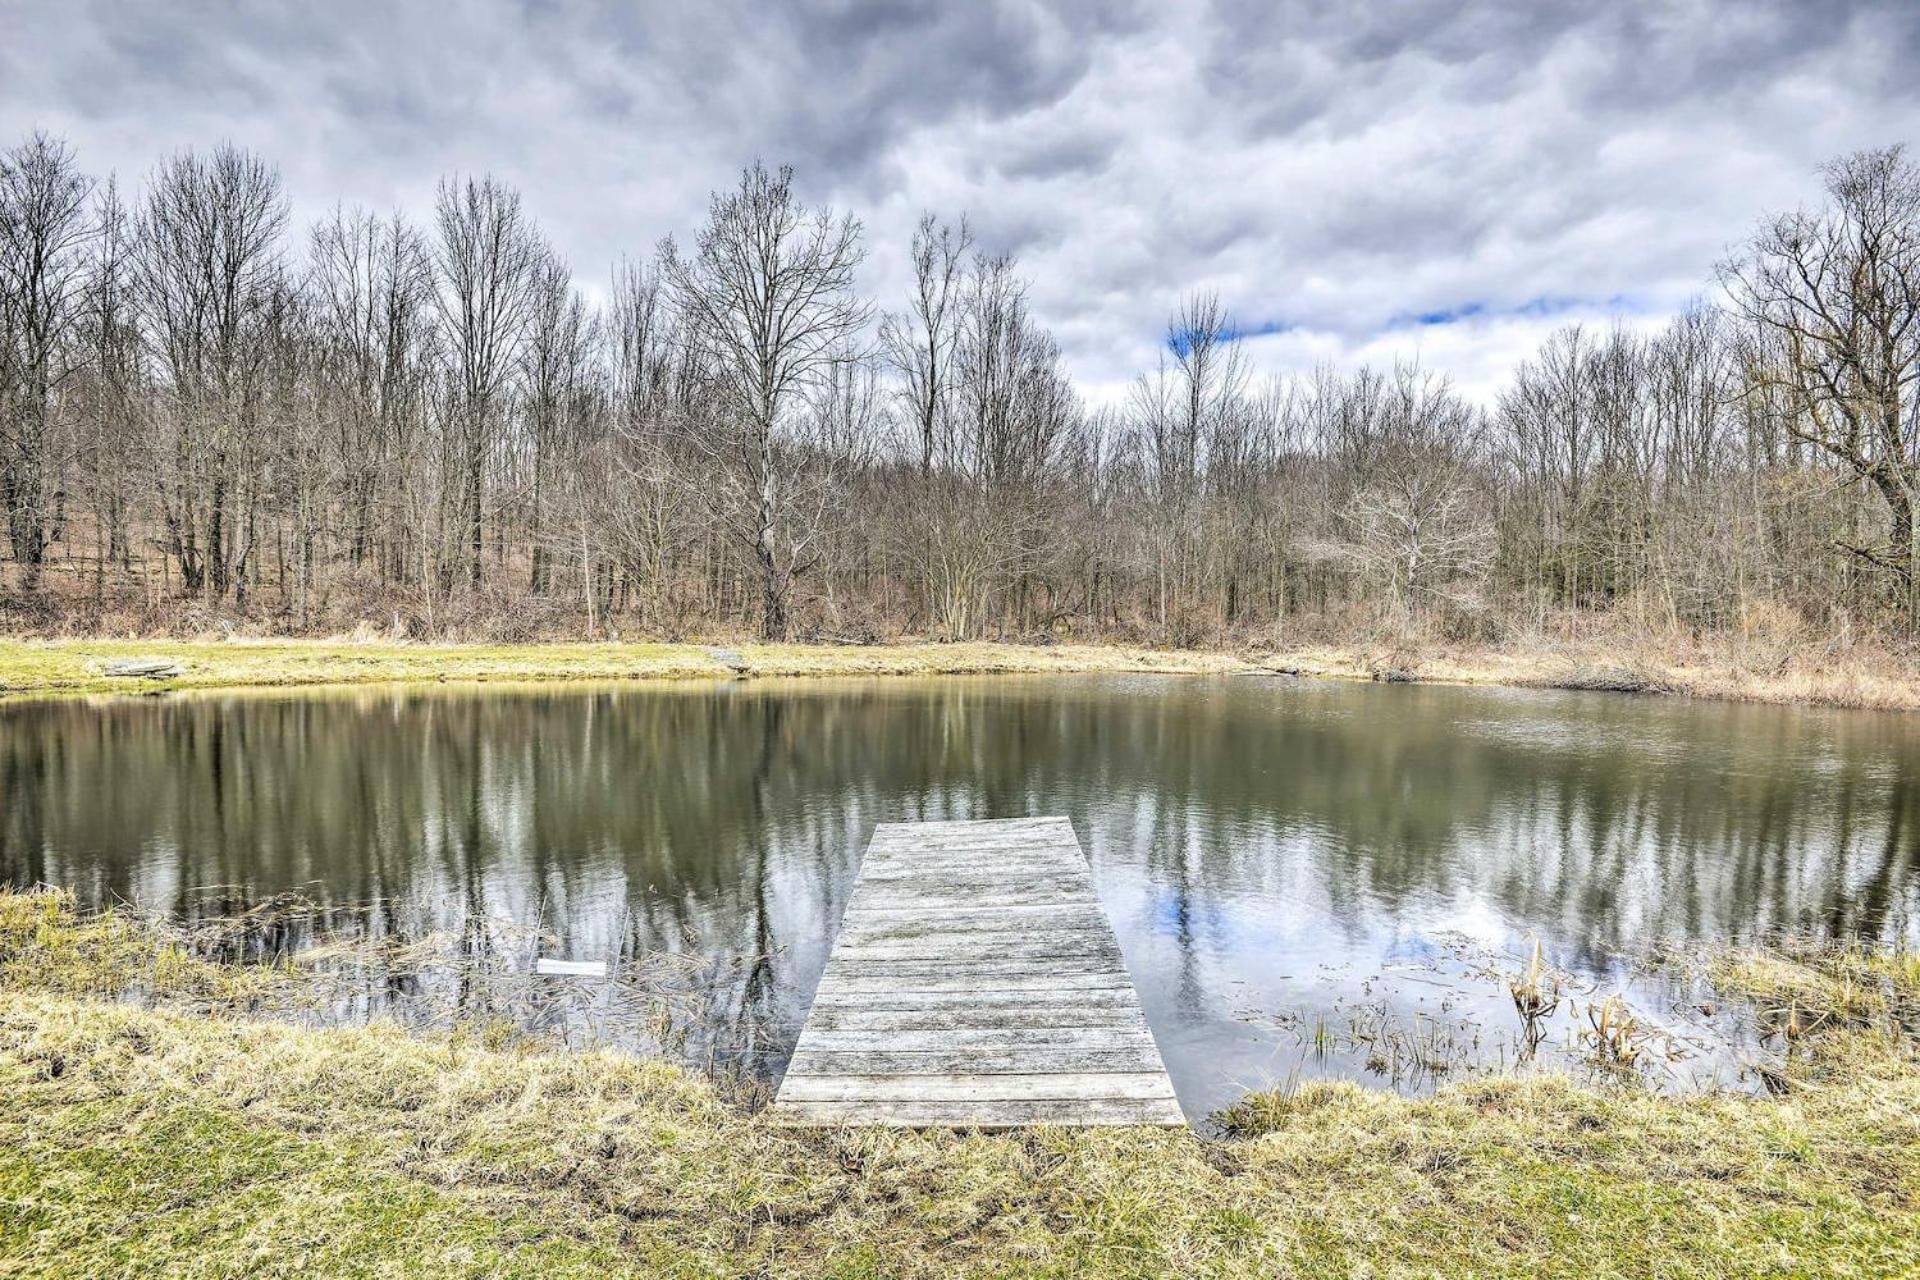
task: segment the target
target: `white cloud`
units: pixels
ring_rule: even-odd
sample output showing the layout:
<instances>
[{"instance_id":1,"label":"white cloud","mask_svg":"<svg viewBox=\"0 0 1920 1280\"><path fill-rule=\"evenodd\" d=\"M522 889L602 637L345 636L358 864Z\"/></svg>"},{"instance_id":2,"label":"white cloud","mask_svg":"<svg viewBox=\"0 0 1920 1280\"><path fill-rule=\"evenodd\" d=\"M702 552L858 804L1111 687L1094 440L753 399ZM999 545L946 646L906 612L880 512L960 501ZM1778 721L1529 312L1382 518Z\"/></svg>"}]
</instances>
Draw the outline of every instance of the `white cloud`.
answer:
<instances>
[{"instance_id":1,"label":"white cloud","mask_svg":"<svg viewBox=\"0 0 1920 1280\"><path fill-rule=\"evenodd\" d=\"M1665 312L1633 314L1597 307L1579 307L1545 313L1534 312L1475 316L1444 324L1405 324L1355 338L1324 330L1296 330L1249 339L1245 344L1252 364L1277 373L1305 373L1324 363L1346 368L1366 363L1382 369L1408 363L1446 376L1465 398L1491 408L1516 365L1532 357L1554 329L1575 323L1603 333L1616 325L1644 334L1659 329L1670 316Z\"/></svg>"}]
</instances>

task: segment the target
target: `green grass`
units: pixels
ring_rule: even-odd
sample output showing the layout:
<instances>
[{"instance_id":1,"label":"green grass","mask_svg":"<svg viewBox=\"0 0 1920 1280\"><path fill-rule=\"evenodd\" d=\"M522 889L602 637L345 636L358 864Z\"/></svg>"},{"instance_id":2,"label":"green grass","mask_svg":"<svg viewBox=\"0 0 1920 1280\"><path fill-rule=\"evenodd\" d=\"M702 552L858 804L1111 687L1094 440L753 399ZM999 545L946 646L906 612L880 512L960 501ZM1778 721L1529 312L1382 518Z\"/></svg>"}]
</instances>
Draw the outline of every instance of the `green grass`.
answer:
<instances>
[{"instance_id":1,"label":"green grass","mask_svg":"<svg viewBox=\"0 0 1920 1280\"><path fill-rule=\"evenodd\" d=\"M144 991L166 937L143 942L139 921L79 917L63 895L0 895L0 1275L763 1276L1890 1276L1920 1268L1920 1052L1893 1012L1912 1006L1914 966L1886 962L1858 980L1877 984L1880 1014L1830 1022L1798 1043L1781 1097L1674 1098L1553 1078L1474 1082L1418 1102L1338 1084L1261 1097L1233 1117L1243 1137L1211 1142L1183 1133L1037 1129L1001 1135L789 1130L736 1108L704 1081L669 1065L603 1052L567 1053L467 1032L416 1038L389 1026L317 1031L244 1017L261 983L294 982L291 970L245 980L188 955L150 1009L104 999L117 983ZM1806 999L1838 982L1819 953L1767 957Z\"/></svg>"},{"instance_id":2,"label":"green grass","mask_svg":"<svg viewBox=\"0 0 1920 1280\"><path fill-rule=\"evenodd\" d=\"M98 1098L63 1110L28 1136L9 1129L0 1158L0 1239L35 1242L13 1259L41 1274L223 1276L239 1273L328 1275L491 1275L513 1267L562 1276L601 1274L619 1262L617 1250L551 1235L517 1214L500 1221L462 1197L368 1162L371 1153L250 1122L226 1108L156 1092ZM136 1231L74 1232L109 1206L118 1220L138 1224ZM130 1141L108 1147L95 1141L102 1130L127 1134Z\"/></svg>"},{"instance_id":3,"label":"green grass","mask_svg":"<svg viewBox=\"0 0 1920 1280\"><path fill-rule=\"evenodd\" d=\"M605 643L481 645L305 640L190 642L167 640L0 640L0 697L148 693L182 690L412 682L521 682L712 678L732 676L732 669L699 645ZM1220 654L1166 653L1113 646L1019 646L994 644L830 646L744 644L732 646L755 676L986 674L1097 671L1219 672L1243 665L1236 659ZM164 679L111 678L103 670L112 662L135 658L159 658L179 664L182 674Z\"/></svg>"}]
</instances>

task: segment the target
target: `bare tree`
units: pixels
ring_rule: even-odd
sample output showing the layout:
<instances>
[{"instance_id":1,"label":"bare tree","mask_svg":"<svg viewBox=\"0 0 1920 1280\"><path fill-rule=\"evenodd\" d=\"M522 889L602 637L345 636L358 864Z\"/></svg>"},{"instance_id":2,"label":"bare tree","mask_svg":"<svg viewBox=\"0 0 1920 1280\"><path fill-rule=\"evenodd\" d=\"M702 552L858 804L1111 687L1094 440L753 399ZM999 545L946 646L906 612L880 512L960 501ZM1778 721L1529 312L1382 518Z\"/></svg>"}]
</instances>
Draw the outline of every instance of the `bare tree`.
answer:
<instances>
[{"instance_id":1,"label":"bare tree","mask_svg":"<svg viewBox=\"0 0 1920 1280\"><path fill-rule=\"evenodd\" d=\"M431 339L427 315L432 296L431 263L421 234L397 214L383 219L370 213L337 210L312 229L308 280L319 347L316 369L318 409L331 428L327 436L337 464L349 563L359 567L374 556L384 534L385 553L378 556L380 577L405 577L409 568L408 542L419 533L394 527L392 518L407 508L406 494L420 440Z\"/></svg>"},{"instance_id":2,"label":"bare tree","mask_svg":"<svg viewBox=\"0 0 1920 1280\"><path fill-rule=\"evenodd\" d=\"M1911 389L1920 376L1920 173L1899 146L1853 154L1824 168L1829 204L1821 211L1784 214L1763 225L1742 256L1722 265L1721 275L1734 309L1765 337L1765 356L1753 371L1761 383L1777 387L1790 398L1792 435L1831 456L1880 496L1886 512L1884 537L1871 543L1840 536L1835 545L1897 580L1911 628L1920 628L1920 530L1916 522L1920 483Z\"/></svg>"},{"instance_id":3,"label":"bare tree","mask_svg":"<svg viewBox=\"0 0 1920 1280\"><path fill-rule=\"evenodd\" d=\"M930 473L944 414L948 413L956 345L960 337L960 288L973 238L965 218L955 226L942 224L929 212L918 223L909 249L915 279L906 312L885 316L880 336L901 384L900 394L917 434L921 472Z\"/></svg>"},{"instance_id":4,"label":"bare tree","mask_svg":"<svg viewBox=\"0 0 1920 1280\"><path fill-rule=\"evenodd\" d=\"M59 536L58 479L61 459L56 455L55 398L80 362L80 349L71 339L81 317L87 243L96 228L86 206L93 183L78 172L71 147L41 132L0 157L0 504L5 506L11 551L23 568L23 586L36 588L49 544Z\"/></svg>"},{"instance_id":5,"label":"bare tree","mask_svg":"<svg viewBox=\"0 0 1920 1280\"><path fill-rule=\"evenodd\" d=\"M531 551L530 589L538 596L548 592L558 536L550 508L569 471L578 464L583 447L589 443L586 421L592 416L600 389L594 368L595 350L599 341L596 322L572 284L571 274L562 260L549 254L535 269L529 332L522 355L526 437L530 453L527 536Z\"/></svg>"},{"instance_id":6,"label":"bare tree","mask_svg":"<svg viewBox=\"0 0 1920 1280\"><path fill-rule=\"evenodd\" d=\"M934 439L931 475L924 470L915 497L915 529L909 540L910 553L919 559L932 614L948 639L978 636L997 598L1012 593L1017 613L1028 574L1045 545L1048 489L1082 422L1078 401L1060 368L1058 347L1033 319L1027 301L1028 286L1010 258L979 255L967 268L952 303L954 326L950 383Z\"/></svg>"},{"instance_id":7,"label":"bare tree","mask_svg":"<svg viewBox=\"0 0 1920 1280\"><path fill-rule=\"evenodd\" d=\"M1188 604L1207 568L1204 562L1210 551L1202 514L1211 442L1234 432L1246 416L1246 377L1232 320L1216 293L1189 296L1168 323L1159 368L1135 382L1131 407L1136 447L1149 486L1147 552L1155 578L1154 610L1158 627L1177 644L1194 642L1198 620Z\"/></svg>"},{"instance_id":8,"label":"bare tree","mask_svg":"<svg viewBox=\"0 0 1920 1280\"><path fill-rule=\"evenodd\" d=\"M133 465L144 443L145 411L152 400L142 348L139 319L134 306L129 214L112 179L100 191L86 279L81 329L86 365L84 406L78 449L79 486L92 510L95 607L102 605L108 566L117 562L124 571L132 567L131 531L134 519Z\"/></svg>"},{"instance_id":9,"label":"bare tree","mask_svg":"<svg viewBox=\"0 0 1920 1280\"><path fill-rule=\"evenodd\" d=\"M713 381L716 409L685 424L690 438L720 470L715 494L721 513L752 553L761 577L761 631L768 640L786 637L789 597L794 578L810 566L818 528L810 522L818 507L793 498L793 477L822 456L805 435L796 403L859 353L854 343L869 319L869 307L854 294L854 274L864 255L859 221L826 209L806 210L793 192L791 168L770 172L759 163L745 170L735 190L716 194L690 257L667 246L662 271Z\"/></svg>"},{"instance_id":10,"label":"bare tree","mask_svg":"<svg viewBox=\"0 0 1920 1280\"><path fill-rule=\"evenodd\" d=\"M235 147L223 146L206 156L187 151L163 163L152 177L138 225L137 293L148 333L167 375L169 395L164 417L168 439L155 470L168 544L187 591L218 599L244 575L254 547L246 512L257 495L256 451L270 325L281 297L280 238L288 218L276 171L264 161Z\"/></svg>"},{"instance_id":11,"label":"bare tree","mask_svg":"<svg viewBox=\"0 0 1920 1280\"><path fill-rule=\"evenodd\" d=\"M1516 555L1516 570L1536 589L1557 603L1576 604L1594 594L1584 519L1599 451L1592 380L1595 372L1594 345L1586 330L1575 324L1553 332L1533 360L1522 362L1500 400L1499 416L1510 465L1525 479L1524 525L1517 533L1528 545Z\"/></svg>"},{"instance_id":12,"label":"bare tree","mask_svg":"<svg viewBox=\"0 0 1920 1280\"><path fill-rule=\"evenodd\" d=\"M482 584L485 529L485 486L489 461L502 428L501 416L533 309L535 273L545 251L522 209L519 192L490 178L441 182L437 203L434 289L451 384L453 492L444 497L464 536L469 584L476 589ZM454 577L452 560L442 562L442 586L451 586Z\"/></svg>"},{"instance_id":13,"label":"bare tree","mask_svg":"<svg viewBox=\"0 0 1920 1280\"><path fill-rule=\"evenodd\" d=\"M1428 605L1466 602L1487 574L1493 550L1494 529L1474 472L1484 431L1482 417L1456 395L1445 380L1401 365L1388 380L1364 371L1350 383L1339 418L1337 449L1344 455L1351 487L1342 512L1349 557L1370 580L1384 588L1389 616L1401 627L1411 627Z\"/></svg>"},{"instance_id":14,"label":"bare tree","mask_svg":"<svg viewBox=\"0 0 1920 1280\"><path fill-rule=\"evenodd\" d=\"M576 534L586 577L597 541L616 562L637 596L642 624L657 633L678 634L682 612L675 583L676 565L705 532L688 479L700 472L689 456L682 425L692 417L694 398L705 381L698 369L698 355L680 335L679 321L656 268L625 261L616 268L603 334L609 363L611 421L598 447L599 457L575 475L581 498Z\"/></svg>"}]
</instances>

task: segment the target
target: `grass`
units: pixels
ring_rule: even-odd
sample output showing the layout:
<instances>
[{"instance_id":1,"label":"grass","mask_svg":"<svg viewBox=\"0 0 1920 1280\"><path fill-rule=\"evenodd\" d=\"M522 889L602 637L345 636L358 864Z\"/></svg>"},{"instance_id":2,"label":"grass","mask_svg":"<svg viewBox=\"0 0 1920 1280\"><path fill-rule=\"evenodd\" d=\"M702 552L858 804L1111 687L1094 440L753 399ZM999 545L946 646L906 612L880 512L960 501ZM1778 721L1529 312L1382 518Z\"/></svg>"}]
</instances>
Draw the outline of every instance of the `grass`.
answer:
<instances>
[{"instance_id":1,"label":"grass","mask_svg":"<svg viewBox=\"0 0 1920 1280\"><path fill-rule=\"evenodd\" d=\"M1238 671L1275 671L1315 678L1393 680L1674 694L1714 699L1881 709L1920 709L1920 681L1908 662L1880 652L1827 652L1811 645L1540 639L1501 647L1337 645L1233 653L1155 650L1114 645L897 644L877 645L739 644L721 655L704 645L619 643L429 644L355 638L316 640L234 638L220 641L0 639L0 698L382 683L604 681L730 677L1094 673L1219 674ZM159 680L107 676L108 664L131 658L160 658L179 664L180 674Z\"/></svg>"},{"instance_id":2,"label":"grass","mask_svg":"<svg viewBox=\"0 0 1920 1280\"><path fill-rule=\"evenodd\" d=\"M0 696L153 693L181 690L409 682L508 682L715 678L735 675L733 666L700 645L604 643L501 645L425 644L349 640L234 640L203 642L164 640L36 640L0 639ZM753 676L988 674L992 673L1105 672L1215 673L1245 665L1239 660L1222 654L1166 653L1114 646L1018 646L987 644L913 644L862 646L745 645L732 648ZM180 665L181 674L163 679L133 679L105 675L109 663L132 658L161 658Z\"/></svg>"},{"instance_id":3,"label":"grass","mask_svg":"<svg viewBox=\"0 0 1920 1280\"><path fill-rule=\"evenodd\" d=\"M1792 1040L1822 1029L1854 1029L1892 1026L1920 1035L1920 953L1876 951L1853 946L1785 939L1766 949L1727 950L1707 957L1707 976L1717 986L1742 993L1757 1004L1763 1022Z\"/></svg>"},{"instance_id":4,"label":"grass","mask_svg":"<svg viewBox=\"0 0 1920 1280\"><path fill-rule=\"evenodd\" d=\"M1787 648L1743 645L1731 640L1712 642L1603 639L1577 642L1539 637L1498 647L1436 644L1413 646L1325 646L1261 654L1252 661L1310 677L1424 682L1674 695L1713 700L1884 710L1920 710L1920 676L1909 661L1877 651L1829 653L1811 643Z\"/></svg>"},{"instance_id":5,"label":"grass","mask_svg":"<svg viewBox=\"0 0 1920 1280\"><path fill-rule=\"evenodd\" d=\"M1723 977L1821 1008L1847 1007L1798 1040L1779 1097L1664 1098L1630 1086L1592 1087L1553 1077L1453 1085L1422 1102L1335 1084L1257 1095L1226 1118L1239 1137L1223 1142L1164 1132L1033 1130L1000 1135L790 1130L734 1106L702 1079L664 1063L600 1052L567 1053L470 1032L414 1037L388 1026L319 1031L246 1017L258 987L295 980L287 969L248 978L193 953L162 962L172 937L125 916L81 916L63 893L0 894L0 1275L659 1276L1888 1276L1920 1268L1920 1051L1901 1015L1920 995L1920 969L1909 960L1814 948L1716 957ZM109 999L120 988L144 994L138 1005Z\"/></svg>"},{"instance_id":6,"label":"grass","mask_svg":"<svg viewBox=\"0 0 1920 1280\"><path fill-rule=\"evenodd\" d=\"M119 998L132 993L154 999L204 1002L232 1010L301 988L302 978L289 963L223 964L200 955L176 932L151 919L110 909L84 916L77 912L70 892L46 888L23 892L0 888L0 991L25 989L75 997Z\"/></svg>"}]
</instances>

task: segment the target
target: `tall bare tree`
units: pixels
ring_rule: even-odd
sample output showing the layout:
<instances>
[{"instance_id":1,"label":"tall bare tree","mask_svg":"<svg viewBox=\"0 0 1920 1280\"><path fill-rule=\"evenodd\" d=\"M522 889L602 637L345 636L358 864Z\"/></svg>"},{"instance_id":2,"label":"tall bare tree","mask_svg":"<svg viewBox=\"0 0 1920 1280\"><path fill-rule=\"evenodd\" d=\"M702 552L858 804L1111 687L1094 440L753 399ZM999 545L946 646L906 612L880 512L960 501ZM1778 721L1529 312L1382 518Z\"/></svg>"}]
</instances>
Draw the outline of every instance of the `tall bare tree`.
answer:
<instances>
[{"instance_id":1,"label":"tall bare tree","mask_svg":"<svg viewBox=\"0 0 1920 1280\"><path fill-rule=\"evenodd\" d=\"M1200 506L1205 496L1211 442L1237 431L1247 420L1246 377L1233 321L1216 293L1200 293L1186 298L1168 323L1160 362L1156 372L1135 382L1132 405L1136 447L1150 485L1148 551L1156 581L1155 613L1159 628L1176 643L1192 643L1199 622L1189 604L1209 551Z\"/></svg>"},{"instance_id":2,"label":"tall bare tree","mask_svg":"<svg viewBox=\"0 0 1920 1280\"><path fill-rule=\"evenodd\" d=\"M1851 154L1823 169L1829 202L1822 210L1779 215L1760 228L1743 255L1722 266L1721 274L1736 312L1756 327L1765 340L1765 353L1753 372L1761 383L1776 387L1790 398L1789 431L1833 458L1879 495L1885 510L1884 537L1870 542L1839 535L1836 546L1895 579L1912 628L1920 629L1920 472L1912 389L1920 377L1920 173L1899 146Z\"/></svg>"},{"instance_id":3,"label":"tall bare tree","mask_svg":"<svg viewBox=\"0 0 1920 1280\"><path fill-rule=\"evenodd\" d=\"M109 565L117 563L123 571L131 568L134 504L134 463L145 444L145 417L152 399L134 296L130 214L119 196L117 184L111 179L102 187L97 203L96 224L86 276L82 328L87 367L85 405L81 418L78 453L79 487L92 509L95 606L102 604Z\"/></svg>"},{"instance_id":4,"label":"tall bare tree","mask_svg":"<svg viewBox=\"0 0 1920 1280\"><path fill-rule=\"evenodd\" d=\"M735 190L713 195L707 222L687 257L669 247L663 258L663 274L687 321L687 338L698 347L720 403L687 425L692 439L719 469L715 496L729 525L750 550L760 574L762 634L775 641L787 636L789 595L795 578L812 563L818 533L816 504L796 498L794 479L805 467L825 460L807 435L799 403L840 365L858 357L856 340L868 322L871 308L854 293L854 274L864 256L860 223L850 215L803 207L793 190L793 171L754 165L745 170Z\"/></svg>"},{"instance_id":5,"label":"tall bare tree","mask_svg":"<svg viewBox=\"0 0 1920 1280\"><path fill-rule=\"evenodd\" d=\"M581 448L589 442L585 423L595 409L594 399L600 392L594 367L597 325L572 283L571 273L562 260L549 254L535 270L529 333L522 355L525 429L529 454L527 514L531 561L529 584L535 595L545 595L550 586L551 566L561 536L550 511L558 491L564 489L566 473L581 462Z\"/></svg>"},{"instance_id":6,"label":"tall bare tree","mask_svg":"<svg viewBox=\"0 0 1920 1280\"><path fill-rule=\"evenodd\" d=\"M596 539L617 564L636 597L641 624L656 633L679 634L685 593L676 589L675 569L689 549L705 539L705 508L688 488L702 469L690 459L682 425L691 419L704 377L698 369L698 353L682 338L679 319L656 266L623 261L614 272L611 305L602 323L609 367L610 422L598 445L598 458L573 476L582 496L578 533L583 564L591 565Z\"/></svg>"},{"instance_id":7,"label":"tall bare tree","mask_svg":"<svg viewBox=\"0 0 1920 1280\"><path fill-rule=\"evenodd\" d=\"M431 350L428 313L432 297L431 261L422 235L397 214L384 218L362 211L337 210L314 226L309 253L309 280L319 352L316 367L318 409L331 428L328 435L337 463L348 559L356 567L376 557L381 578L404 577L410 568L409 543L419 532L396 527L394 518L407 509L405 490L412 480L425 404L425 385Z\"/></svg>"},{"instance_id":8,"label":"tall bare tree","mask_svg":"<svg viewBox=\"0 0 1920 1280\"><path fill-rule=\"evenodd\" d=\"M288 215L277 171L260 158L230 145L206 155L186 151L164 162L153 175L139 219L136 281L146 329L166 373L169 395L163 412L168 439L154 467L169 548L187 591L218 600L243 576L254 548L247 516L260 479L255 466L272 325L283 297L281 239Z\"/></svg>"},{"instance_id":9,"label":"tall bare tree","mask_svg":"<svg viewBox=\"0 0 1920 1280\"><path fill-rule=\"evenodd\" d=\"M956 346L960 336L960 287L972 246L972 233L964 217L956 226L941 223L930 212L919 219L909 249L914 279L906 311L883 318L881 338L900 383L900 395L917 436L922 475L931 471L943 416L949 409Z\"/></svg>"},{"instance_id":10,"label":"tall bare tree","mask_svg":"<svg viewBox=\"0 0 1920 1280\"><path fill-rule=\"evenodd\" d=\"M81 318L87 242L96 228L86 205L93 183L78 172L70 146L44 133L38 133L0 157L0 504L5 506L10 547L29 591L37 585L48 546L59 534L59 473L54 400L81 360L80 347L71 339Z\"/></svg>"},{"instance_id":11,"label":"tall bare tree","mask_svg":"<svg viewBox=\"0 0 1920 1280\"><path fill-rule=\"evenodd\" d=\"M501 419L536 298L535 278L544 250L523 209L518 191L489 178L441 182L436 206L435 293L451 383L453 450L449 508L464 539L469 584L476 589L482 584L485 543L485 489L489 461L502 431ZM450 586L455 577L451 558L442 564L442 586Z\"/></svg>"}]
</instances>

